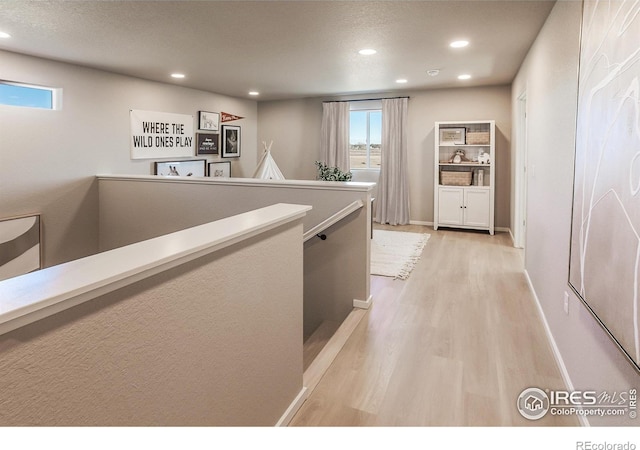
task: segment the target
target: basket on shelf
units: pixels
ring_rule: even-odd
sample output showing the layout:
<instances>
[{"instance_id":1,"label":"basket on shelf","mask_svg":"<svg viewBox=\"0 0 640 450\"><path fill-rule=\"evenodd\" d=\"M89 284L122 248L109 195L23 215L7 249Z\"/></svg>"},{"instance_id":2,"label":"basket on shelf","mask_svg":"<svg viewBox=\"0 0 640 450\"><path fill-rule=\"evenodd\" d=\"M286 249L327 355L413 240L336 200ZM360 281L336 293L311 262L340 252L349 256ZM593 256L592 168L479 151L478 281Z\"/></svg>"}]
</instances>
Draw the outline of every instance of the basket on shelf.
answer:
<instances>
[{"instance_id":1,"label":"basket on shelf","mask_svg":"<svg viewBox=\"0 0 640 450\"><path fill-rule=\"evenodd\" d=\"M489 132L472 132L470 131L466 133L466 140L468 145L490 145L490 136Z\"/></svg>"},{"instance_id":2,"label":"basket on shelf","mask_svg":"<svg viewBox=\"0 0 640 450\"><path fill-rule=\"evenodd\" d=\"M442 185L457 186L470 186L472 179L472 171L449 171L443 170L440 172L441 176L441 181L440 179Z\"/></svg>"}]
</instances>

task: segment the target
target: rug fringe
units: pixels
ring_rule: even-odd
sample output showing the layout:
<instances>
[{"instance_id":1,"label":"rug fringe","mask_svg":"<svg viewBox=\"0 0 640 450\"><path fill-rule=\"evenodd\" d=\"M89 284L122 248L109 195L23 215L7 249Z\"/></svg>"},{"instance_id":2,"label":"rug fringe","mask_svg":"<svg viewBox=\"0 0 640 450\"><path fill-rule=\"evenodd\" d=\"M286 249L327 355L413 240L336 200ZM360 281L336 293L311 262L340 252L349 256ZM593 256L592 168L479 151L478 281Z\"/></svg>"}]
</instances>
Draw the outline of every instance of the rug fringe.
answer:
<instances>
[{"instance_id":1,"label":"rug fringe","mask_svg":"<svg viewBox=\"0 0 640 450\"><path fill-rule=\"evenodd\" d=\"M414 249L417 254L410 256L408 261L402 268L399 273L394 279L406 280L417 264L421 257L422 252L428 240L428 236L422 236L421 240L415 244Z\"/></svg>"}]
</instances>

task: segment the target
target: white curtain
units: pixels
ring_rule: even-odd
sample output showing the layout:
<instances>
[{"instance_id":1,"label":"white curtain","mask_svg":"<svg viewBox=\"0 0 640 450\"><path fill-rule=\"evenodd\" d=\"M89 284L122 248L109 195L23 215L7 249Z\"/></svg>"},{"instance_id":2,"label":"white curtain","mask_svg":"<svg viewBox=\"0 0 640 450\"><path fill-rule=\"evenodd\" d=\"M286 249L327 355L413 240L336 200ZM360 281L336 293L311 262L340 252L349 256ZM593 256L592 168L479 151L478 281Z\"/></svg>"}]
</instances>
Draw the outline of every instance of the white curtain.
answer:
<instances>
[{"instance_id":1,"label":"white curtain","mask_svg":"<svg viewBox=\"0 0 640 450\"><path fill-rule=\"evenodd\" d=\"M376 202L375 221L382 224L401 225L409 223L409 201L408 178L407 149L407 122L408 98L400 98L396 99L382 99L382 126L381 165Z\"/></svg>"},{"instance_id":2,"label":"white curtain","mask_svg":"<svg viewBox=\"0 0 640 450\"><path fill-rule=\"evenodd\" d=\"M350 171L349 154L349 102L329 102L323 104L323 111L321 135L321 153L322 162L331 167L336 167L345 172Z\"/></svg>"}]
</instances>

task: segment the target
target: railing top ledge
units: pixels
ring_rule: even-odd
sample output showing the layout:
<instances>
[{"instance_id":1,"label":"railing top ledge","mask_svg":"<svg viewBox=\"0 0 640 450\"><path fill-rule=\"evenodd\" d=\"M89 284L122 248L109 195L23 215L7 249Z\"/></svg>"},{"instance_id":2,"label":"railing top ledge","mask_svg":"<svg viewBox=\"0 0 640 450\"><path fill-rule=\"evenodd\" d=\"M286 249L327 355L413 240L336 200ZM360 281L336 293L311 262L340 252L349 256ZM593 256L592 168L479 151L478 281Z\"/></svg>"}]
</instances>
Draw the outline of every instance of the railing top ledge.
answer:
<instances>
[{"instance_id":1,"label":"railing top ledge","mask_svg":"<svg viewBox=\"0 0 640 450\"><path fill-rule=\"evenodd\" d=\"M140 242L37 271L0 282L0 335L153 275L242 241L295 220L301 219L310 210L310 206L280 203Z\"/></svg>"},{"instance_id":2,"label":"railing top ledge","mask_svg":"<svg viewBox=\"0 0 640 450\"><path fill-rule=\"evenodd\" d=\"M131 175L101 174L96 176L100 180L112 180L150 182L167 182L222 185L245 186L257 186L273 188L283 187L305 189L360 191L365 192L372 191L376 184L372 182L348 182L305 180L268 180L249 178L221 178L199 177L171 177L152 175Z\"/></svg>"}]
</instances>

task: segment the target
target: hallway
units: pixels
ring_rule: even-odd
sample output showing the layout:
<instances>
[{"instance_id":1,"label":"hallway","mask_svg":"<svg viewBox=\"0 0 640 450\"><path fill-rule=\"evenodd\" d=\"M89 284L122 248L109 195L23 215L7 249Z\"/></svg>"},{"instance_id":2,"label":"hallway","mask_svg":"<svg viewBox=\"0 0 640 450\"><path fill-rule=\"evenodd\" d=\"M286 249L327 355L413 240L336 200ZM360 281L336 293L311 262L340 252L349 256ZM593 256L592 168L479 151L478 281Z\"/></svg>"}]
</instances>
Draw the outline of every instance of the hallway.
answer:
<instances>
[{"instance_id":1,"label":"hallway","mask_svg":"<svg viewBox=\"0 0 640 450\"><path fill-rule=\"evenodd\" d=\"M580 425L575 416L563 417L547 415L537 422L524 419L516 409L517 398L525 388L558 389L565 388L545 333L541 318L523 272L522 251L514 248L508 233L497 233L494 237L482 232L461 231L420 226L378 228L429 233L430 238L419 261L409 279L405 281L373 276L371 286L373 304L293 420L290 426L533 426Z\"/></svg>"}]
</instances>

